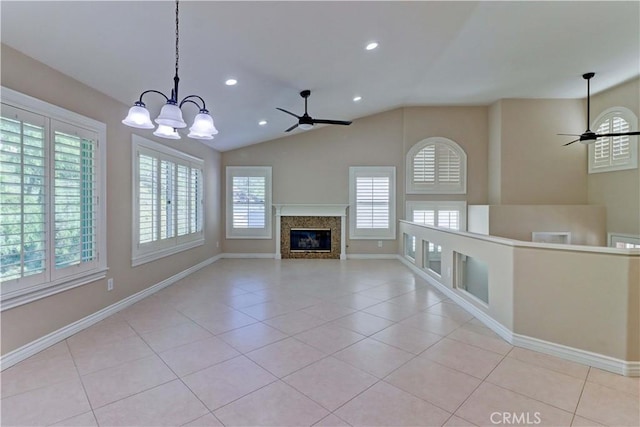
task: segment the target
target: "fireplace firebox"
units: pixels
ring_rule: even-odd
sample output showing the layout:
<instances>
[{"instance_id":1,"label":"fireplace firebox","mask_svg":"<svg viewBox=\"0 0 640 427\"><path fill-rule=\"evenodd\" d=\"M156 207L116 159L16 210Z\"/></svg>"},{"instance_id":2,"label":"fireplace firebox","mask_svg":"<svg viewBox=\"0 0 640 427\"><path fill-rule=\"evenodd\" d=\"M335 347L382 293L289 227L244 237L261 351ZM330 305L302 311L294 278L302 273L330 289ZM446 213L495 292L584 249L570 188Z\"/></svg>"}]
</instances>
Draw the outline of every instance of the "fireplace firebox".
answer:
<instances>
[{"instance_id":1,"label":"fireplace firebox","mask_svg":"<svg viewBox=\"0 0 640 427\"><path fill-rule=\"evenodd\" d=\"M290 228L290 252L294 253L313 252L327 253L331 251L331 228Z\"/></svg>"}]
</instances>

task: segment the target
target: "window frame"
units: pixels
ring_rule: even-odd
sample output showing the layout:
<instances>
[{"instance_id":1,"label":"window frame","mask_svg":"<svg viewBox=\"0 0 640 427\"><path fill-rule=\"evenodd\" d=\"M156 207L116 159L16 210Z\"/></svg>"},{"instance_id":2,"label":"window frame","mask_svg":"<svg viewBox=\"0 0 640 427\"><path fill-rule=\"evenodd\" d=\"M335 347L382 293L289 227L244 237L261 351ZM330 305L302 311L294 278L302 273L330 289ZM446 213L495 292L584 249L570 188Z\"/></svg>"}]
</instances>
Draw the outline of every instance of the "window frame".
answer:
<instances>
[{"instance_id":1,"label":"window frame","mask_svg":"<svg viewBox=\"0 0 640 427\"><path fill-rule=\"evenodd\" d=\"M204 160L182 152L132 133L132 249L132 267L133 267L203 245L205 241L204 232L205 227L204 208L205 199L204 170ZM193 213L200 215L199 230L181 235L177 234L177 209L172 209L173 218L169 218L174 232L166 238L157 237L157 239L146 243L140 243L140 222L139 201L140 177L139 164L140 154L162 161L170 162L174 165L172 175L177 175L178 166L186 166L190 177L192 170L200 170L201 182L197 184L200 196L196 203L195 211L190 209L186 224L189 224ZM174 194L173 199L177 200L178 196L174 193L178 185L177 179L171 186ZM192 200L187 196L188 203Z\"/></svg>"},{"instance_id":2,"label":"window frame","mask_svg":"<svg viewBox=\"0 0 640 427\"><path fill-rule=\"evenodd\" d=\"M467 190L467 157L465 152L459 144L452 140L444 137L429 137L414 144L407 154L406 159L406 194L466 194ZM418 183L414 181L414 158L423 149L432 145L437 146L443 146L455 152L460 158L460 184L446 184L437 182L437 171L433 172L436 178L436 183L432 184ZM435 164L437 165L438 161L436 156Z\"/></svg>"},{"instance_id":3,"label":"window frame","mask_svg":"<svg viewBox=\"0 0 640 427\"><path fill-rule=\"evenodd\" d=\"M272 166L226 166L226 239L273 239L272 226L273 219L272 208ZM233 221L233 177L261 177L265 178L264 223L264 228L235 228Z\"/></svg>"},{"instance_id":4,"label":"window frame","mask_svg":"<svg viewBox=\"0 0 640 427\"><path fill-rule=\"evenodd\" d=\"M640 245L640 235L636 235L627 233L623 233L609 232L608 235L608 246L610 247L617 248L616 243L621 243L635 245Z\"/></svg>"},{"instance_id":5,"label":"window frame","mask_svg":"<svg viewBox=\"0 0 640 427\"><path fill-rule=\"evenodd\" d=\"M588 174L592 174L617 171L634 169L638 169L638 136L629 136L629 142L630 158L624 163L613 164L612 155L612 147L609 151L609 166L595 166L595 152L598 141L588 144ZM630 110L624 107L617 106L606 109L596 117L591 124L591 128L595 132L605 120L615 117L620 117L627 122L632 130L638 128L638 120L635 114Z\"/></svg>"},{"instance_id":6,"label":"window frame","mask_svg":"<svg viewBox=\"0 0 640 427\"><path fill-rule=\"evenodd\" d=\"M353 240L396 240L396 166L353 166L349 168L349 238ZM389 216L387 228L357 228L356 185L357 177L385 177L389 178Z\"/></svg>"},{"instance_id":7,"label":"window frame","mask_svg":"<svg viewBox=\"0 0 640 427\"><path fill-rule=\"evenodd\" d=\"M107 128L106 124L49 103L2 86L1 91L2 104L14 109L20 110L27 115L35 115L43 117L46 123L44 148L45 154L45 186L46 202L44 203L46 251L44 272L32 276L4 281L0 287L0 311L12 308L105 278L107 269L106 194L106 134ZM80 134L90 134L95 137L95 202L96 254L93 260L56 270L55 265L53 233L54 235L54 218L53 174L54 170L54 131L62 128L73 129Z\"/></svg>"},{"instance_id":8,"label":"window frame","mask_svg":"<svg viewBox=\"0 0 640 427\"><path fill-rule=\"evenodd\" d=\"M441 210L456 210L460 212L460 227L458 230L452 229L450 230L459 231L467 231L467 205L466 201L406 201L406 210L405 215L408 221L413 221L413 212L416 210L435 210L434 217L435 227L437 227L438 217L437 212Z\"/></svg>"}]
</instances>

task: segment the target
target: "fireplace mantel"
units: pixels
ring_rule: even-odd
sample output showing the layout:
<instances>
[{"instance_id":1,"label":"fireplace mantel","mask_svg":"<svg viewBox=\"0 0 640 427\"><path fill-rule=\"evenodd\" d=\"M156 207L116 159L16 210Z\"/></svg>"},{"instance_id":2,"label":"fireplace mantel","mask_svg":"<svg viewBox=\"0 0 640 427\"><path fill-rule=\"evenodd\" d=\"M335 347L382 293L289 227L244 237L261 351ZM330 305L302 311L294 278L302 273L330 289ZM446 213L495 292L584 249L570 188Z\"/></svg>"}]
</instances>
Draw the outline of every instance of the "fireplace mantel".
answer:
<instances>
[{"instance_id":1,"label":"fireplace mantel","mask_svg":"<svg viewBox=\"0 0 640 427\"><path fill-rule=\"evenodd\" d=\"M272 204L275 208L276 216L332 216L341 217L346 216L346 209L350 205L346 204Z\"/></svg>"},{"instance_id":2,"label":"fireplace mantel","mask_svg":"<svg viewBox=\"0 0 640 427\"><path fill-rule=\"evenodd\" d=\"M281 218L292 216L310 216L333 217L341 217L340 260L346 260L346 219L348 204L271 204L275 207L276 221L276 251L275 255L276 259L282 259L280 238L281 232Z\"/></svg>"}]
</instances>

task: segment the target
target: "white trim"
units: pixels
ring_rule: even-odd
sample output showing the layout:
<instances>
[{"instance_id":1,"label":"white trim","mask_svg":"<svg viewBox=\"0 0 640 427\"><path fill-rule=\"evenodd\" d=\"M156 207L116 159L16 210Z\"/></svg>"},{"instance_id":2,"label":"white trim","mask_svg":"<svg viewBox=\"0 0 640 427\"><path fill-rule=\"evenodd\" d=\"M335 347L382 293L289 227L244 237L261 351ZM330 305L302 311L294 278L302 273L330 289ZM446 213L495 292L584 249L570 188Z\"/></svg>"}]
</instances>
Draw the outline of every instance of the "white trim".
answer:
<instances>
[{"instance_id":1,"label":"white trim","mask_svg":"<svg viewBox=\"0 0 640 427\"><path fill-rule=\"evenodd\" d=\"M170 256L183 251L204 245L204 238L195 241L182 243L168 248L160 249L151 253L144 254L137 256L133 257L131 265L133 267L141 265L145 263L149 262L169 256Z\"/></svg>"},{"instance_id":2,"label":"white trim","mask_svg":"<svg viewBox=\"0 0 640 427\"><path fill-rule=\"evenodd\" d=\"M53 227L48 223L46 233L47 247L46 268L43 276L34 275L33 279L38 278L37 283L26 278L5 281L0 292L0 310L11 308L104 278L108 269L107 254L107 149L107 124L11 89L0 86L0 99L3 104L27 113L41 116L46 123L45 128L50 138L57 126L69 125L78 128L74 131L88 131L96 136L96 169L95 178L98 184L95 191L96 203L96 221L97 255L96 260L80 264L81 268L74 273L65 273L71 271L69 267L61 270L56 275L54 265L54 241L52 237ZM49 139L45 150L50 153L44 157L48 164L45 168L47 180L51 186L45 213L49 221L53 221L53 181L54 163L53 159L54 141ZM26 287L22 287L19 283L27 283ZM34 282L35 286L28 286ZM44 281L39 278L44 277Z\"/></svg>"},{"instance_id":3,"label":"white trim","mask_svg":"<svg viewBox=\"0 0 640 427\"><path fill-rule=\"evenodd\" d=\"M494 319L486 313L465 299L452 289L442 284L402 256L397 255L397 259L448 297L461 307L474 316L490 329L512 345L555 356L563 359L598 368L621 375L636 377L640 376L640 362L623 360L604 355L562 345L515 333Z\"/></svg>"},{"instance_id":4,"label":"white trim","mask_svg":"<svg viewBox=\"0 0 640 427\"><path fill-rule=\"evenodd\" d=\"M416 210L434 210L434 221L438 223L438 211L443 210L457 210L460 214L460 228L458 231L467 231L467 201L431 201L408 200L405 204L405 216L407 217L407 221L413 222L413 212Z\"/></svg>"},{"instance_id":5,"label":"white trim","mask_svg":"<svg viewBox=\"0 0 640 427\"><path fill-rule=\"evenodd\" d=\"M466 194L467 156L463 148L453 140L443 137L429 137L414 144L407 154L405 164L406 178L406 194ZM439 146L437 145L445 146L460 156L460 183L455 185L440 183L429 184L421 183L416 183L413 181L414 171L413 159L423 149L430 145ZM437 166L438 161L436 157L435 162ZM437 173L435 176L437 181Z\"/></svg>"},{"instance_id":6,"label":"white trim","mask_svg":"<svg viewBox=\"0 0 640 427\"><path fill-rule=\"evenodd\" d=\"M272 228L272 166L226 166L225 173L226 179L225 190L226 234L226 239L273 239ZM242 177L265 177L265 183L264 213L265 219L264 228L234 228L233 223L233 178L237 176Z\"/></svg>"},{"instance_id":7,"label":"white trim","mask_svg":"<svg viewBox=\"0 0 640 427\"><path fill-rule=\"evenodd\" d=\"M518 334L513 334L512 345L524 348L554 356L567 360L601 369L621 375L637 377L640 376L640 362L636 362L626 361L608 356L584 350L574 348Z\"/></svg>"},{"instance_id":8,"label":"white trim","mask_svg":"<svg viewBox=\"0 0 640 427\"><path fill-rule=\"evenodd\" d=\"M84 274L74 279L65 278L61 283L53 284L49 282L32 286L27 288L22 288L12 292L8 292L0 297L0 311L3 311L44 298L105 278L107 270L109 269L105 268L90 274Z\"/></svg>"},{"instance_id":9,"label":"white trim","mask_svg":"<svg viewBox=\"0 0 640 427\"><path fill-rule=\"evenodd\" d=\"M523 248L540 248L575 252L602 253L613 255L640 257L640 249L621 249L602 246L568 245L561 244L543 243L529 242L516 240L512 240L505 238L468 232L433 227L405 220L398 221L413 226L435 229L441 232L459 235L470 238L495 243L505 246Z\"/></svg>"},{"instance_id":10,"label":"white trim","mask_svg":"<svg viewBox=\"0 0 640 427\"><path fill-rule=\"evenodd\" d=\"M178 165L186 166L190 170L199 170L203 181L199 184L201 195L200 199L196 201L202 207L206 203L205 192L205 175L204 160L132 133L131 153L132 167L132 240L131 265L134 267L199 246L205 245L204 231L206 227L204 215L201 221L201 230L178 236L176 231L174 236L163 239L159 238L151 242L140 244L140 223L139 200L140 180L139 159L141 154L160 160L166 160ZM196 206L194 211L189 212L188 223L198 208Z\"/></svg>"},{"instance_id":11,"label":"white trim","mask_svg":"<svg viewBox=\"0 0 640 427\"><path fill-rule=\"evenodd\" d=\"M119 311L141 300L195 272L213 263L222 258L220 254L199 263L137 293L123 299L94 313L31 342L0 357L0 365L3 370L10 367L23 360L85 329Z\"/></svg>"},{"instance_id":12,"label":"white trim","mask_svg":"<svg viewBox=\"0 0 640 427\"><path fill-rule=\"evenodd\" d=\"M634 244L635 245L640 245L640 235L627 233L608 232L607 237L608 246L615 248L614 241L615 240L619 241L618 242Z\"/></svg>"},{"instance_id":13,"label":"white trim","mask_svg":"<svg viewBox=\"0 0 640 427\"><path fill-rule=\"evenodd\" d=\"M351 166L349 169L349 238L352 240L395 240L396 236L396 166ZM357 227L357 210L356 201L357 195L356 182L358 177L372 178L373 177L377 178L381 177L389 179L388 218L388 223L386 228L361 228Z\"/></svg>"}]
</instances>

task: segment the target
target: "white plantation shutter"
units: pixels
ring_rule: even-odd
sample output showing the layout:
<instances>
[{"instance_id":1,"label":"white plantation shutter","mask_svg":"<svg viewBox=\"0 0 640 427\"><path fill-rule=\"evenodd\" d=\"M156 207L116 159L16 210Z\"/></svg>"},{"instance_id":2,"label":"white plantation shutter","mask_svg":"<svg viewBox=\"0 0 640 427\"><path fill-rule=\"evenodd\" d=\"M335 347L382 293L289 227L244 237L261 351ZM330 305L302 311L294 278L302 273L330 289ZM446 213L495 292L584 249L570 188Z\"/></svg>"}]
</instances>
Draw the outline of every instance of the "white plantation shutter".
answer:
<instances>
[{"instance_id":1,"label":"white plantation shutter","mask_svg":"<svg viewBox=\"0 0 640 427\"><path fill-rule=\"evenodd\" d=\"M451 229L456 230L460 230L460 212L457 210L453 210L443 209L438 211L438 217L437 226L439 227Z\"/></svg>"},{"instance_id":2,"label":"white plantation shutter","mask_svg":"<svg viewBox=\"0 0 640 427\"><path fill-rule=\"evenodd\" d=\"M426 210L424 209L413 209L412 221L415 222L432 226L435 226L435 210L431 209Z\"/></svg>"},{"instance_id":3,"label":"white plantation shutter","mask_svg":"<svg viewBox=\"0 0 640 427\"><path fill-rule=\"evenodd\" d=\"M134 165L136 176L134 187L135 208L133 225L134 229L133 265L137 265L199 245L204 242L203 229L203 203L202 160L196 158L134 135L133 139Z\"/></svg>"},{"instance_id":4,"label":"white plantation shutter","mask_svg":"<svg viewBox=\"0 0 640 427\"><path fill-rule=\"evenodd\" d=\"M266 206L265 202L266 186L266 177L262 176L234 176L232 181L233 189L233 228L240 229L264 229L266 221Z\"/></svg>"},{"instance_id":5,"label":"white plantation shutter","mask_svg":"<svg viewBox=\"0 0 640 427\"><path fill-rule=\"evenodd\" d=\"M46 132L44 117L3 105L0 125L0 282L32 276L32 279L42 280L47 267L46 216L47 197L46 180L46 148L45 144Z\"/></svg>"},{"instance_id":6,"label":"white plantation shutter","mask_svg":"<svg viewBox=\"0 0 640 427\"><path fill-rule=\"evenodd\" d=\"M139 156L138 171L139 176L138 197L139 239L139 244L148 243L158 240L159 232L159 212L158 189L158 169L159 159L146 155L142 154Z\"/></svg>"},{"instance_id":7,"label":"white plantation shutter","mask_svg":"<svg viewBox=\"0 0 640 427\"><path fill-rule=\"evenodd\" d=\"M182 236L189 233L189 220L191 209L190 209L189 186L189 180L190 176L189 167L178 163L176 171L176 213L177 221L176 219L177 236Z\"/></svg>"},{"instance_id":8,"label":"white plantation shutter","mask_svg":"<svg viewBox=\"0 0 640 427\"><path fill-rule=\"evenodd\" d=\"M446 201L407 201L406 206L407 218L412 221L418 223L437 227L463 231L466 229L466 202Z\"/></svg>"},{"instance_id":9,"label":"white plantation shutter","mask_svg":"<svg viewBox=\"0 0 640 427\"><path fill-rule=\"evenodd\" d=\"M388 239L395 238L395 167L350 167L350 237L356 239Z\"/></svg>"},{"instance_id":10,"label":"white plantation shutter","mask_svg":"<svg viewBox=\"0 0 640 427\"><path fill-rule=\"evenodd\" d=\"M421 183L436 184L436 145L430 145L420 150L413 158L413 171L412 178L415 183Z\"/></svg>"},{"instance_id":11,"label":"white plantation shutter","mask_svg":"<svg viewBox=\"0 0 640 427\"><path fill-rule=\"evenodd\" d=\"M203 228L203 214L202 191L202 170L197 168L191 168L190 173L189 189L190 205L190 211L194 213L190 217L190 222L189 229L190 233L202 232Z\"/></svg>"},{"instance_id":12,"label":"white plantation shutter","mask_svg":"<svg viewBox=\"0 0 640 427\"><path fill-rule=\"evenodd\" d=\"M389 177L356 177L356 227L364 229L384 229L389 227L390 205L390 181Z\"/></svg>"},{"instance_id":13,"label":"white plantation shutter","mask_svg":"<svg viewBox=\"0 0 640 427\"><path fill-rule=\"evenodd\" d=\"M106 263L105 210L103 202L105 191L105 146L99 142L106 140L106 125L3 87L0 121L0 283L2 310L10 308L106 277Z\"/></svg>"},{"instance_id":14,"label":"white plantation shutter","mask_svg":"<svg viewBox=\"0 0 640 427\"><path fill-rule=\"evenodd\" d=\"M92 267L92 261L97 261L97 223L98 201L96 183L97 178L96 173L97 134L77 129L65 124L53 121L52 128L54 142L53 163L54 259L55 270L74 266L74 274L79 268L86 269Z\"/></svg>"},{"instance_id":15,"label":"white plantation shutter","mask_svg":"<svg viewBox=\"0 0 640 427\"><path fill-rule=\"evenodd\" d=\"M171 161L162 159L160 162L160 193L159 197L160 203L160 239L167 239L171 238L175 235L174 228L174 220L175 206L174 193L175 195L174 179L175 163Z\"/></svg>"},{"instance_id":16,"label":"white plantation shutter","mask_svg":"<svg viewBox=\"0 0 640 427\"><path fill-rule=\"evenodd\" d=\"M227 238L267 239L272 238L272 206L271 202L272 168L268 166L227 166L226 171L226 234Z\"/></svg>"},{"instance_id":17,"label":"white plantation shutter","mask_svg":"<svg viewBox=\"0 0 640 427\"><path fill-rule=\"evenodd\" d=\"M628 169L632 169L637 167L637 144L634 140L638 138L634 136L615 136L611 137L598 138L594 143L589 144L589 173L605 172ZM632 112L620 107L615 107L604 112L596 119L594 127L597 134L616 133L621 133L630 132L637 124L637 119Z\"/></svg>"},{"instance_id":18,"label":"white plantation shutter","mask_svg":"<svg viewBox=\"0 0 640 427\"><path fill-rule=\"evenodd\" d=\"M466 155L459 145L449 139L438 137L433 137L421 141L414 145L407 155L407 193L453 194L466 192Z\"/></svg>"}]
</instances>

